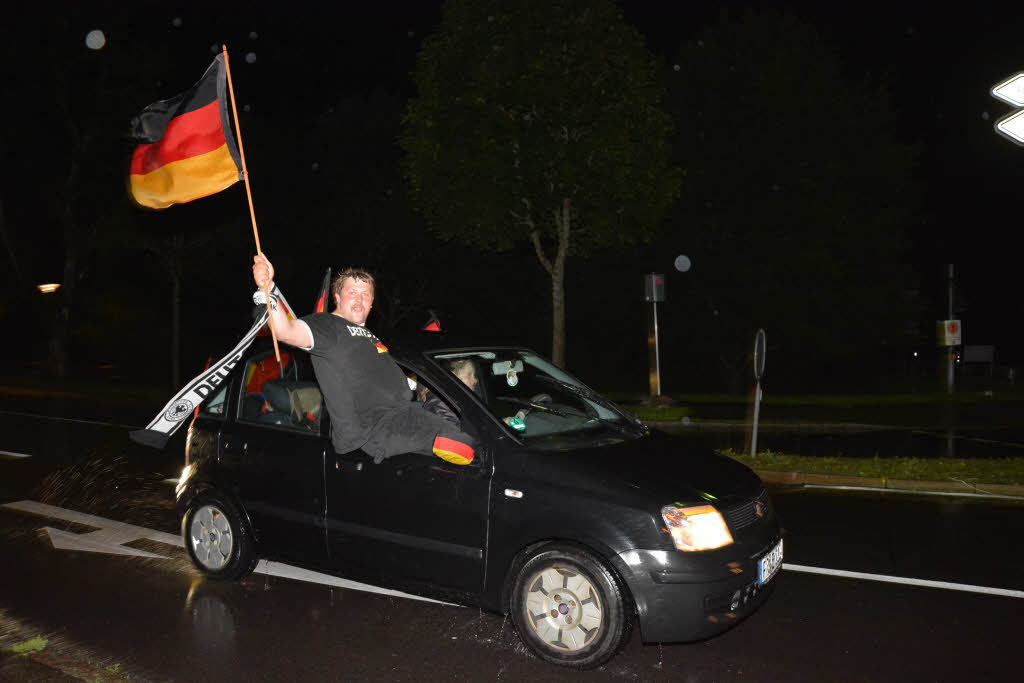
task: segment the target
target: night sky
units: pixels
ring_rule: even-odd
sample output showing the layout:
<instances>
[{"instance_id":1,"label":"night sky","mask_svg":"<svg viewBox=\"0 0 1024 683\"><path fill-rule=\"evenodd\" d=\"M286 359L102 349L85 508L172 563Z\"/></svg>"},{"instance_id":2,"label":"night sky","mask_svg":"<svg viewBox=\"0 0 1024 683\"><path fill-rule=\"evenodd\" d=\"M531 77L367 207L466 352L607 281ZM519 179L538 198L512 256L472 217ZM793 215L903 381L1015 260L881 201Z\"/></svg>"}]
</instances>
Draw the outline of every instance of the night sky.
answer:
<instances>
[{"instance_id":1,"label":"night sky","mask_svg":"<svg viewBox=\"0 0 1024 683\"><path fill-rule=\"evenodd\" d=\"M240 105L280 119L282 132L297 120L296 111L318 112L349 94L389 92L406 98L414 92L410 74L419 44L440 19L440 2L342 3L277 3L266 7L237 3L39 3L22 19L4 21L5 114L3 136L3 199L9 237L25 281L60 279L60 227L48 205L60 180L64 137L51 98L54 64L78 59L76 68L103 69L103 60L121 63L143 46L175 68L139 78L116 95L125 126L140 107L188 88L209 64L214 46L227 43ZM1017 292L1019 217L1016 212L1024 150L994 133L993 123L1011 108L989 96L989 87L1024 67L1020 36L1024 10L1001 5L864 2L660 2L635 0L621 3L627 21L639 29L655 54L670 63L677 45L720 12L740 12L744 6L789 8L815 26L840 56L850 78L886 86L898 111L898 137L921 145L921 163L917 171L926 191L926 215L919 225L908 226L909 258L921 275L921 289L944 308L945 263L956 264L959 316L968 321L969 343L994 344L1002 363L1023 363L1024 304ZM274 188L259 185L260 169L251 167L257 208L277 201ZM108 42L101 50L88 50L85 40L91 29L102 29ZM14 279L6 247L0 257L3 280L9 288ZM247 154L264 142L247 136L244 121L242 135ZM110 140L126 159L132 145L123 138ZM219 200L210 199L210 212L219 210ZM111 177L111 183L123 187L123 177Z\"/></svg>"}]
</instances>

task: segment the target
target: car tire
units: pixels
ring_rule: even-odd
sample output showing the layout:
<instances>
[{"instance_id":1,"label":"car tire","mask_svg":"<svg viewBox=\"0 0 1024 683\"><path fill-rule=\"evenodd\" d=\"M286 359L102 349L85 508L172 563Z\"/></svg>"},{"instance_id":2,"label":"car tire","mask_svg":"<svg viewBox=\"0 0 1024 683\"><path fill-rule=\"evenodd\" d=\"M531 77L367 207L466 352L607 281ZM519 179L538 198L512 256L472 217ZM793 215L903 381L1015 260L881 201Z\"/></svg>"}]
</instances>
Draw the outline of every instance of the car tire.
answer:
<instances>
[{"instance_id":1,"label":"car tire","mask_svg":"<svg viewBox=\"0 0 1024 683\"><path fill-rule=\"evenodd\" d=\"M228 499L213 493L199 495L192 503L182 519L182 537L190 558L195 566L210 579L228 581L243 578L252 572L258 561L251 533L235 506Z\"/></svg>"},{"instance_id":2,"label":"car tire","mask_svg":"<svg viewBox=\"0 0 1024 683\"><path fill-rule=\"evenodd\" d=\"M540 658L551 663L581 670L601 666L623 649L630 638L633 625L632 603L619 578L606 564L581 547L567 544L547 544L534 550L516 572L510 596L510 613L523 643Z\"/></svg>"}]
</instances>

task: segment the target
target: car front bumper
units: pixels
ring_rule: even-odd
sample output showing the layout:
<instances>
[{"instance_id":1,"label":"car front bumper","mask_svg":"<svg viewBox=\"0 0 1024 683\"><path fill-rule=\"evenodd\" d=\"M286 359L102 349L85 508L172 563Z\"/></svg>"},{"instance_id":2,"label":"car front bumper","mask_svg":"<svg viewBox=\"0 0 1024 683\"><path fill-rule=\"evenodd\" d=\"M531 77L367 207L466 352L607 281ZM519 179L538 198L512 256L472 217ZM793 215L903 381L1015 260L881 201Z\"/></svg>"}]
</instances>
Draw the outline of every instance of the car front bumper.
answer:
<instances>
[{"instance_id":1,"label":"car front bumper","mask_svg":"<svg viewBox=\"0 0 1024 683\"><path fill-rule=\"evenodd\" d=\"M777 527L769 527L752 538L719 550L699 553L686 553L674 550L631 550L618 554L613 561L628 585L636 605L643 642L674 642L704 639L726 630L752 613L766 600L778 578L777 574L763 585L759 585L758 563L778 542L781 537Z\"/></svg>"}]
</instances>

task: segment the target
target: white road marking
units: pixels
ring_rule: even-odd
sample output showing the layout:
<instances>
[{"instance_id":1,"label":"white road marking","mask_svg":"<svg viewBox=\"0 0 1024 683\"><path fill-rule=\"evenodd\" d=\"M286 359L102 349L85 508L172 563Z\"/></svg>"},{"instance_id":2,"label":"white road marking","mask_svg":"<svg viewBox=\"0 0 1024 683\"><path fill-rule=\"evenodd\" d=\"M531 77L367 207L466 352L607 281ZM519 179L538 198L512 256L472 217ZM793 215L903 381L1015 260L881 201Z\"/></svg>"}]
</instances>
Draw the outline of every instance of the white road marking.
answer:
<instances>
[{"instance_id":1,"label":"white road marking","mask_svg":"<svg viewBox=\"0 0 1024 683\"><path fill-rule=\"evenodd\" d=\"M786 570L793 571L883 582L979 593L1018 598L1024 598L1024 591L955 583L911 578L833 569L784 563L781 567Z\"/></svg>"},{"instance_id":2,"label":"white road marking","mask_svg":"<svg viewBox=\"0 0 1024 683\"><path fill-rule=\"evenodd\" d=\"M143 428L141 426L124 424L98 420L68 418L56 416L40 415L32 413L13 411L0 410L0 415L11 415L15 416L74 423L89 424L122 428L137 429Z\"/></svg>"},{"instance_id":3,"label":"white road marking","mask_svg":"<svg viewBox=\"0 0 1024 683\"><path fill-rule=\"evenodd\" d=\"M254 572L279 577L374 593L452 606L456 605L402 592L361 583L277 562L271 562L261 558Z\"/></svg>"},{"instance_id":4,"label":"white road marking","mask_svg":"<svg viewBox=\"0 0 1024 683\"><path fill-rule=\"evenodd\" d=\"M95 533L102 533L102 531L82 535L47 527L42 527L48 534L54 549L71 550L112 554L138 556L151 558L168 559L167 557L117 544L106 543L93 537Z\"/></svg>"},{"instance_id":5,"label":"white road marking","mask_svg":"<svg viewBox=\"0 0 1024 683\"><path fill-rule=\"evenodd\" d=\"M1018 500L1024 500L1021 496L983 492L954 492L891 488L860 486L805 484L803 488L812 489L860 491L939 496L958 497L991 498ZM983 491L981 488L976 491Z\"/></svg>"},{"instance_id":6,"label":"white road marking","mask_svg":"<svg viewBox=\"0 0 1024 683\"><path fill-rule=\"evenodd\" d=\"M146 539L184 549L183 540L178 536L92 515L29 500L0 505L2 507L99 528L98 530L84 534L76 534L44 526L55 549L74 550L124 555L134 555L152 558L169 559L163 556L127 547L122 544L135 540ZM452 606L456 605L398 591L361 583L278 562L269 562L262 558L255 569L254 573L403 598Z\"/></svg>"},{"instance_id":7,"label":"white road marking","mask_svg":"<svg viewBox=\"0 0 1024 683\"><path fill-rule=\"evenodd\" d=\"M0 450L0 458L29 458L33 455Z\"/></svg>"},{"instance_id":8,"label":"white road marking","mask_svg":"<svg viewBox=\"0 0 1024 683\"><path fill-rule=\"evenodd\" d=\"M79 512L28 500L24 500L2 505L3 507L98 528L97 532L81 535L102 543L120 544L134 540L145 539L180 547L182 542L179 536Z\"/></svg>"}]
</instances>

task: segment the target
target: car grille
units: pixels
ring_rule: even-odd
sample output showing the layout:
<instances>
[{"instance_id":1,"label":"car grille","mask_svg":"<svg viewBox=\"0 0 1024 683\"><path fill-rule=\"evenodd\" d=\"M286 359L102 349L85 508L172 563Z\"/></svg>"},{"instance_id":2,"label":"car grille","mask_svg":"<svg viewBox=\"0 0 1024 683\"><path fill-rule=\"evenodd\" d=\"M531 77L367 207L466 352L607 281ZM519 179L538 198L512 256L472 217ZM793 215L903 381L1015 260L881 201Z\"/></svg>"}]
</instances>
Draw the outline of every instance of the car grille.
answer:
<instances>
[{"instance_id":1,"label":"car grille","mask_svg":"<svg viewBox=\"0 0 1024 683\"><path fill-rule=\"evenodd\" d=\"M765 519L771 518L772 510L769 497L766 490L762 488L758 495L746 502L734 507L721 511L730 530L734 533Z\"/></svg>"}]
</instances>

